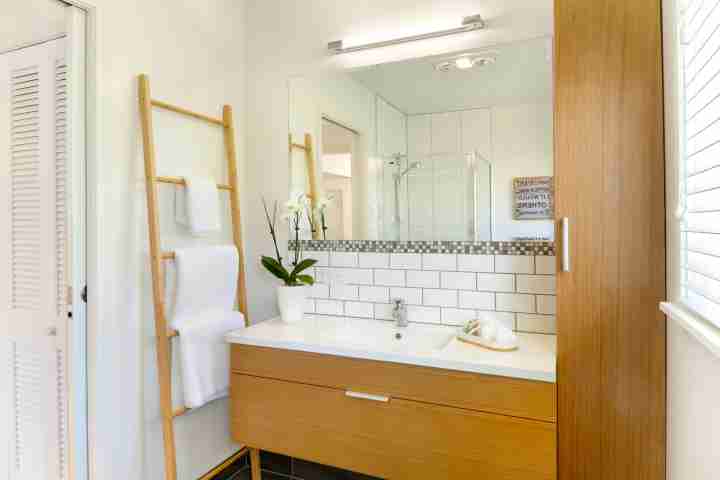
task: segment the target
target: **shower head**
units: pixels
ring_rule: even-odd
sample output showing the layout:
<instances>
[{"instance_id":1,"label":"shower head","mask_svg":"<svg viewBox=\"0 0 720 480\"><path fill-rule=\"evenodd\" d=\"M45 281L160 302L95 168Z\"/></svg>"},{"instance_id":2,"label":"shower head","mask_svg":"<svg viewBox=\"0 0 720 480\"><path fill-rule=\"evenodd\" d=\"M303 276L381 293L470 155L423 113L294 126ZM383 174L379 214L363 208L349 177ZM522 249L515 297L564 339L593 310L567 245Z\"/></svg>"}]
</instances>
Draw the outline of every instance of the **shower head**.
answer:
<instances>
[{"instance_id":1,"label":"shower head","mask_svg":"<svg viewBox=\"0 0 720 480\"><path fill-rule=\"evenodd\" d=\"M387 163L391 166L398 167L402 166L401 165L401 161L406 158L407 158L407 155L399 153L397 153L390 156L391 160Z\"/></svg>"},{"instance_id":2,"label":"shower head","mask_svg":"<svg viewBox=\"0 0 720 480\"><path fill-rule=\"evenodd\" d=\"M419 169L421 167L421 163L419 161L415 161L410 164L406 169L396 175L396 179L398 180L405 176L406 175L411 171L415 169Z\"/></svg>"}]
</instances>

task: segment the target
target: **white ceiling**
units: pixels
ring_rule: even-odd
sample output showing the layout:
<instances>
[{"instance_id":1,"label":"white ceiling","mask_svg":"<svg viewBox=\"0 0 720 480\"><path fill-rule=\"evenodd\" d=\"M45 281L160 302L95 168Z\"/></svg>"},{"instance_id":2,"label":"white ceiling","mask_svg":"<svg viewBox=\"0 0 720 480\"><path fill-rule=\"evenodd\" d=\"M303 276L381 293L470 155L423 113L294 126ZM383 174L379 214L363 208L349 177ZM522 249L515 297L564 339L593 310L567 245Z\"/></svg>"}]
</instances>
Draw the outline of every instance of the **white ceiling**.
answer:
<instances>
[{"instance_id":1,"label":"white ceiling","mask_svg":"<svg viewBox=\"0 0 720 480\"><path fill-rule=\"evenodd\" d=\"M0 51L28 43L46 39L57 34L65 33L65 5L57 0L11 0L3 2L2 13L0 17Z\"/></svg>"},{"instance_id":2,"label":"white ceiling","mask_svg":"<svg viewBox=\"0 0 720 480\"><path fill-rule=\"evenodd\" d=\"M462 71L438 72L433 66L452 55L445 55L385 64L351 71L351 75L359 82L388 101L407 114L429 113L468 109L493 105L548 102L552 99L552 43L550 38L540 38L482 49L481 52L491 52L497 61L493 64Z\"/></svg>"}]
</instances>

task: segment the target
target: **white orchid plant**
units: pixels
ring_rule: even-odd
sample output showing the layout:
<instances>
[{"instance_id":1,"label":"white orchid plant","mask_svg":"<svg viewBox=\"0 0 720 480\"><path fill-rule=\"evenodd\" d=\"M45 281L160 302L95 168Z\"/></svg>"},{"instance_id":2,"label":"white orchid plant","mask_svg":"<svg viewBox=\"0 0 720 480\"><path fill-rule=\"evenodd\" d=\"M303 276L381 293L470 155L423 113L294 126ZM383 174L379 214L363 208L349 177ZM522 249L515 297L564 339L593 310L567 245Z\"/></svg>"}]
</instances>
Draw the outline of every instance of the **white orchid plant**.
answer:
<instances>
[{"instance_id":1,"label":"white orchid plant","mask_svg":"<svg viewBox=\"0 0 720 480\"><path fill-rule=\"evenodd\" d=\"M270 213L266 202L263 197L263 204L269 229L274 245L276 257L262 256L261 263L272 275L283 281L286 286L314 285L314 278L304 272L316 264L318 260L312 259L302 259L301 245L299 240L300 224L303 214L309 211L309 203L307 197L303 194L286 202L283 218L289 222L295 233L295 239L293 251L293 260L289 269L284 266L278 245L277 236L277 229L278 203L274 202L272 215ZM312 226L312 215L308 214L308 218Z\"/></svg>"},{"instance_id":2,"label":"white orchid plant","mask_svg":"<svg viewBox=\"0 0 720 480\"><path fill-rule=\"evenodd\" d=\"M320 218L320 222L323 238L323 240L327 240L327 233L328 227L326 221L326 211L328 207L333 199L333 195L329 195L326 197L322 197L318 200L316 210Z\"/></svg>"}]
</instances>

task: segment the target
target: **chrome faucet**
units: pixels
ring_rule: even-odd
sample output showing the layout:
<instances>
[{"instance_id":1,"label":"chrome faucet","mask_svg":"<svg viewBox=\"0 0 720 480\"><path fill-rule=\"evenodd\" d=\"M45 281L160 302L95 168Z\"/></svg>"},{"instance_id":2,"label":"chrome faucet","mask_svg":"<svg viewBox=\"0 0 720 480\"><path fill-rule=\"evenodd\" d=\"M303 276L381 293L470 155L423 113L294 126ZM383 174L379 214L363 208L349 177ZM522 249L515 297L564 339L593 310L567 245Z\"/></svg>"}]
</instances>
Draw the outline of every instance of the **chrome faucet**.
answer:
<instances>
[{"instance_id":1,"label":"chrome faucet","mask_svg":"<svg viewBox=\"0 0 720 480\"><path fill-rule=\"evenodd\" d=\"M395 298L391 300L393 308L392 309L392 317L395 323L396 327L407 327L408 325L407 311L405 303L403 299L399 298Z\"/></svg>"}]
</instances>

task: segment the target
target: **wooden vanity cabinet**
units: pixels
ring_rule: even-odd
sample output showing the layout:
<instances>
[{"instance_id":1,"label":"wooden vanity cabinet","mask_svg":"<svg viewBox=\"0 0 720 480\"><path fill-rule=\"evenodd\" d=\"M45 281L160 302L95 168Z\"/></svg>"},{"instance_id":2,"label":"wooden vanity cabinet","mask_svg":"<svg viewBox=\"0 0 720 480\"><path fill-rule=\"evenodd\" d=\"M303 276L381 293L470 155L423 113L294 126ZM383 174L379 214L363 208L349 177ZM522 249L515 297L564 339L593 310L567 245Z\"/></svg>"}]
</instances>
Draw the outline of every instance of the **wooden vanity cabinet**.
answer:
<instances>
[{"instance_id":1,"label":"wooden vanity cabinet","mask_svg":"<svg viewBox=\"0 0 720 480\"><path fill-rule=\"evenodd\" d=\"M459 479L484 477L500 480L535 480L556 478L555 384L549 383L277 349L239 345L232 345L231 410L232 434L236 441L259 448L388 479Z\"/></svg>"}]
</instances>

